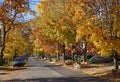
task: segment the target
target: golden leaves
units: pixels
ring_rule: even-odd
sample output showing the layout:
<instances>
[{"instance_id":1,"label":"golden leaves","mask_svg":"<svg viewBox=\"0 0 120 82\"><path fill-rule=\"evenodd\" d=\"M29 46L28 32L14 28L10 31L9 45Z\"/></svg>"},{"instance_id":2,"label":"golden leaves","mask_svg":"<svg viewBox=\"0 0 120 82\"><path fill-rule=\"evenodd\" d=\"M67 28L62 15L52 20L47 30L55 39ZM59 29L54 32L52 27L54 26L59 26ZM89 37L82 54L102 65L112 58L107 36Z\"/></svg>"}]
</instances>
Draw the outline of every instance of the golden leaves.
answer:
<instances>
[{"instance_id":1,"label":"golden leaves","mask_svg":"<svg viewBox=\"0 0 120 82\"><path fill-rule=\"evenodd\" d=\"M44 8L43 10L44 6L42 2L38 4L37 4L35 8L37 13L40 15L40 14L44 13Z\"/></svg>"},{"instance_id":2,"label":"golden leaves","mask_svg":"<svg viewBox=\"0 0 120 82\"><path fill-rule=\"evenodd\" d=\"M111 56L112 54L112 50L106 50L104 49L98 52L99 55L100 53L100 55L105 57L106 56Z\"/></svg>"},{"instance_id":3,"label":"golden leaves","mask_svg":"<svg viewBox=\"0 0 120 82\"><path fill-rule=\"evenodd\" d=\"M22 35L22 33L21 35L19 30L19 32L17 31L21 28L17 29L14 29L13 31L13 29L9 31L9 32L6 36L6 41L4 53L4 58L13 58L13 57L15 54L15 50L16 50L18 55L22 54L25 55L23 54L28 52L26 52L27 48L28 50L29 44L26 40Z\"/></svg>"},{"instance_id":4,"label":"golden leaves","mask_svg":"<svg viewBox=\"0 0 120 82\"><path fill-rule=\"evenodd\" d=\"M71 40L71 44L73 42L71 38L76 38L76 41L78 41L84 37L85 38L87 42L94 43L95 47L96 45L97 50L100 50L99 54L103 55L107 54L105 55L111 54L111 50L114 49L118 51L118 52L120 51L120 47L117 45L120 44L118 39L115 36L120 37L120 27L119 29L120 23L120 18L115 15L118 8L117 8L114 10L115 12L111 14L111 12L103 13L100 15L104 16L107 14L109 19L109 16L111 16L109 20L109 21L105 19L108 17L103 17L103 19L99 19L98 15L94 6L95 6L94 1L90 3L93 3L94 4L84 3L84 0L67 0L65 4L59 3L61 4L54 3L54 1L49 4L48 5L49 0L46 0L46 3L41 3L36 6L37 8L38 13L42 13L44 12L44 14L41 14L40 18L37 20L35 21L38 21L40 25L38 26L41 27L42 25L42 32L44 36L45 37L54 40L60 41L65 43L69 43ZM110 26L113 26L112 32L111 32L113 36L110 36L110 30L112 27L109 26L109 22L111 22L112 20L113 23L114 24ZM101 6L101 7L105 7L102 3ZM95 2L99 2L100 1L96 0ZM89 7L90 5L94 8ZM60 0L55 0L58 1ZM43 11L44 9L45 11Z\"/></svg>"}]
</instances>

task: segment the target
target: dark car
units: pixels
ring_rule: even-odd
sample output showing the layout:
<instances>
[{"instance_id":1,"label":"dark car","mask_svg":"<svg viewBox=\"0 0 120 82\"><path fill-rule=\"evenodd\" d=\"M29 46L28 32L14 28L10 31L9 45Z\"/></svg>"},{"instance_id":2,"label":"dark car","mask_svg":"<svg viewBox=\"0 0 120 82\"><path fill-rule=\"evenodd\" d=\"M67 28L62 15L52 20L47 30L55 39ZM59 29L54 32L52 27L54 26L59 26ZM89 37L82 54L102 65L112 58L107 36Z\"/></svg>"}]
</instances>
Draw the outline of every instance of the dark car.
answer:
<instances>
[{"instance_id":1,"label":"dark car","mask_svg":"<svg viewBox=\"0 0 120 82\"><path fill-rule=\"evenodd\" d=\"M103 57L96 55L92 57L89 59L89 62L94 63L106 63L114 61L113 60L113 58L111 57Z\"/></svg>"},{"instance_id":2,"label":"dark car","mask_svg":"<svg viewBox=\"0 0 120 82\"><path fill-rule=\"evenodd\" d=\"M17 57L19 58L15 58L13 62L13 67L20 67L25 65L26 63L26 61L24 57Z\"/></svg>"}]
</instances>

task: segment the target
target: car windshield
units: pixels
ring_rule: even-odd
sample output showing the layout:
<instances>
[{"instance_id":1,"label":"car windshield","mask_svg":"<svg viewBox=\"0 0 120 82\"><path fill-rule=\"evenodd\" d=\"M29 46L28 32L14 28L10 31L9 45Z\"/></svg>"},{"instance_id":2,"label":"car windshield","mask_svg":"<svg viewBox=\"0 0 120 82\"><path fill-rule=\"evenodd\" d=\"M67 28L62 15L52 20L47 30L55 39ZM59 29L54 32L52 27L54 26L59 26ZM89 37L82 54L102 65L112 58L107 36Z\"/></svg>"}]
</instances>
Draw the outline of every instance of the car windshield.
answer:
<instances>
[{"instance_id":1,"label":"car windshield","mask_svg":"<svg viewBox=\"0 0 120 82\"><path fill-rule=\"evenodd\" d=\"M23 61L25 59L23 58L15 58L14 62L15 61Z\"/></svg>"}]
</instances>

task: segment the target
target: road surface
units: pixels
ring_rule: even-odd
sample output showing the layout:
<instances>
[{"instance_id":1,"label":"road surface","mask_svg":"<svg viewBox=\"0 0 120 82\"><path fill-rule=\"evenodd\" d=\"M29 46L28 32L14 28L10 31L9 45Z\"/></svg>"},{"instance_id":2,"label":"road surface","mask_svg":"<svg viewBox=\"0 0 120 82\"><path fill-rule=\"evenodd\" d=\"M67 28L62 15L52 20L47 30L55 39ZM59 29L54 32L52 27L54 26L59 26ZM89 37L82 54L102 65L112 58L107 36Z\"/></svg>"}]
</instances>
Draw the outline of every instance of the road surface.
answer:
<instances>
[{"instance_id":1,"label":"road surface","mask_svg":"<svg viewBox=\"0 0 120 82\"><path fill-rule=\"evenodd\" d=\"M41 60L35 57L30 57L28 63L29 61L29 67L28 65L27 69L25 69L15 76L9 80L3 81L4 82L108 82L103 80L102 80L98 78L87 75L81 72L76 72L72 70L67 69L63 67L53 64L47 62L43 60Z\"/></svg>"}]
</instances>

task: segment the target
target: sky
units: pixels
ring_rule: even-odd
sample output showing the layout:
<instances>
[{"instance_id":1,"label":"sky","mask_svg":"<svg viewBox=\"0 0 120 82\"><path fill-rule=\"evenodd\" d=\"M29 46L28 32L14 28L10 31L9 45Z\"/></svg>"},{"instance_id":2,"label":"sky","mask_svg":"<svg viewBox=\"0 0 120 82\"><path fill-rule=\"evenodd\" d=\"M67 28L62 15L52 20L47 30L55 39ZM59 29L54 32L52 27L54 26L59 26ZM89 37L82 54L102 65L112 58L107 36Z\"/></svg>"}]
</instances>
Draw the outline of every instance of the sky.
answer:
<instances>
[{"instance_id":1,"label":"sky","mask_svg":"<svg viewBox=\"0 0 120 82\"><path fill-rule=\"evenodd\" d=\"M41 0L31 0L30 7L31 9L35 11L35 7L37 3L38 4ZM25 19L26 20L28 20L34 18L35 16L28 14Z\"/></svg>"}]
</instances>

